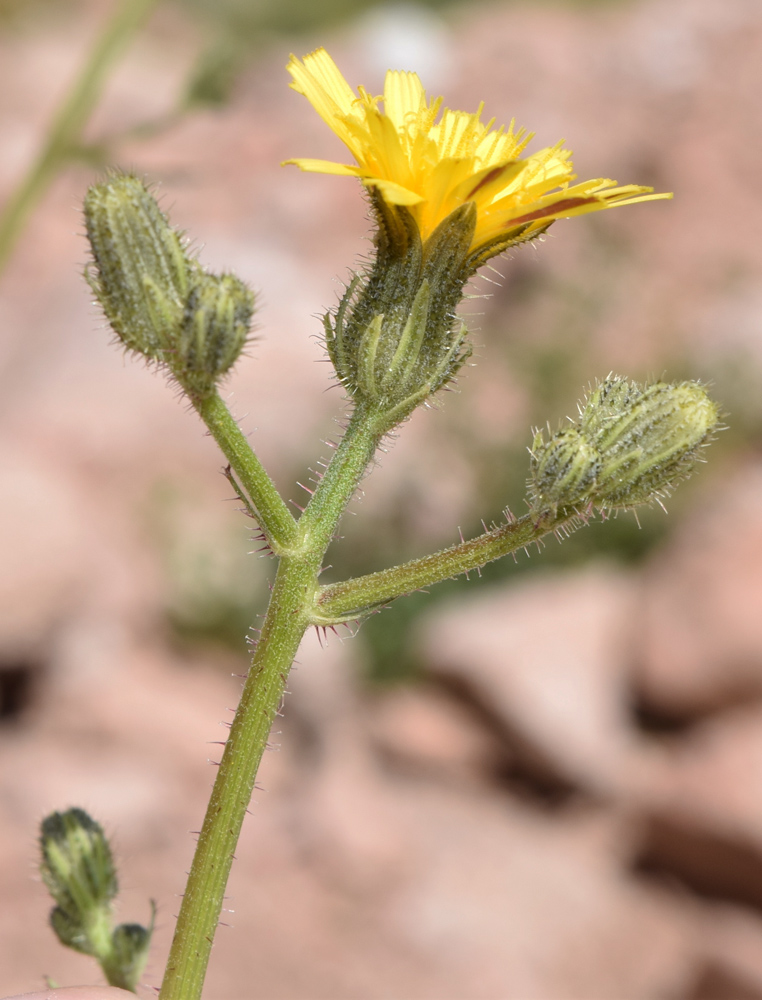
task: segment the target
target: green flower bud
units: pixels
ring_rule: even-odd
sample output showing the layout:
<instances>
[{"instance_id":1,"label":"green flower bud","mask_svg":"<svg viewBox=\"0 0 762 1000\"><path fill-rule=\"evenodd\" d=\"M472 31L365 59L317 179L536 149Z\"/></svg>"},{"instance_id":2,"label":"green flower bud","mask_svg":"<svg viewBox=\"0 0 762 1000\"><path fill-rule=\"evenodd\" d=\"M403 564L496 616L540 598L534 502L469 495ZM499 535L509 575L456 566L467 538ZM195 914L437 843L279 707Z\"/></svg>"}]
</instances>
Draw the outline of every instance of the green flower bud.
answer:
<instances>
[{"instance_id":1,"label":"green flower bud","mask_svg":"<svg viewBox=\"0 0 762 1000\"><path fill-rule=\"evenodd\" d=\"M171 365L185 386L192 388L199 396L210 390L219 379L231 369L247 342L254 308L254 296L250 289L233 274L219 276L211 275L199 271L194 277L186 302L175 353L171 360Z\"/></svg>"},{"instance_id":2,"label":"green flower bud","mask_svg":"<svg viewBox=\"0 0 762 1000\"><path fill-rule=\"evenodd\" d=\"M80 808L73 808L63 813L54 812L41 823L40 845L42 854L41 873L44 881L55 901L64 911L73 916L88 908L108 905L118 892L117 877L109 844L101 826Z\"/></svg>"},{"instance_id":3,"label":"green flower bud","mask_svg":"<svg viewBox=\"0 0 762 1000\"><path fill-rule=\"evenodd\" d=\"M51 925L62 943L84 953L97 955L109 946L111 902L118 892L117 876L109 844L100 825L81 809L74 808L62 813L53 813L42 822L40 844L42 857L40 869L44 881L57 905L50 913Z\"/></svg>"},{"instance_id":4,"label":"green flower bud","mask_svg":"<svg viewBox=\"0 0 762 1000\"><path fill-rule=\"evenodd\" d=\"M374 266L366 275L355 277L333 316L325 316L326 345L340 380L355 401L375 408L389 427L401 421L432 393L451 380L471 353L465 342L467 330L455 313L465 283L473 272L468 254L475 223L474 205L466 204L445 219L424 245L413 219L405 209L389 207L377 196L374 202L379 218Z\"/></svg>"},{"instance_id":5,"label":"green flower bud","mask_svg":"<svg viewBox=\"0 0 762 1000\"><path fill-rule=\"evenodd\" d=\"M254 295L235 275L219 276L208 274L186 253L181 239L142 182L132 175L115 174L104 183L90 188L85 200L85 220L94 260L86 275L108 320L125 346L168 368L186 392L193 396L207 395L234 364L245 345L254 308Z\"/></svg>"},{"instance_id":6,"label":"green flower bud","mask_svg":"<svg viewBox=\"0 0 762 1000\"><path fill-rule=\"evenodd\" d=\"M660 382L644 387L625 379L610 376L595 387L581 407L579 422L559 431L546 443L541 432L535 434L531 455L529 488L532 510L589 504L605 509L632 507L651 502L670 493L674 486L693 472L703 450L719 426L719 411L702 386L694 382L670 384Z\"/></svg>"},{"instance_id":7,"label":"green flower bud","mask_svg":"<svg viewBox=\"0 0 762 1000\"><path fill-rule=\"evenodd\" d=\"M81 809L73 808L61 813L53 813L42 822L40 840L42 858L40 868L43 879L57 904L50 913L50 924L63 945L95 957L99 962L110 985L134 991L146 963L153 927L153 918L149 929L137 924L122 924L112 931L111 904L118 891L117 876L110 847L101 826Z\"/></svg>"},{"instance_id":8,"label":"green flower bud","mask_svg":"<svg viewBox=\"0 0 762 1000\"><path fill-rule=\"evenodd\" d=\"M65 946L82 953L92 955L94 954L94 948L91 938L91 927L86 928L80 919L76 918L60 907L54 907L51 911L49 917L50 924L60 942Z\"/></svg>"},{"instance_id":9,"label":"green flower bud","mask_svg":"<svg viewBox=\"0 0 762 1000\"><path fill-rule=\"evenodd\" d=\"M598 448L606 448L608 435L614 423L622 420L625 412L631 412L633 404L639 399L643 391L634 381L610 375L591 390L583 407L580 407L580 425L586 435Z\"/></svg>"},{"instance_id":10,"label":"green flower bud","mask_svg":"<svg viewBox=\"0 0 762 1000\"><path fill-rule=\"evenodd\" d=\"M153 919L150 927L146 928L139 924L121 924L114 929L111 941L111 953L104 967L110 984L134 991L143 973L148 958L153 928Z\"/></svg>"},{"instance_id":11,"label":"green flower bud","mask_svg":"<svg viewBox=\"0 0 762 1000\"><path fill-rule=\"evenodd\" d=\"M699 383L683 382L674 385L658 382L649 386L615 419L610 420L605 431L599 437L602 462L593 502L604 508L630 507L649 502L669 493L676 483L693 473L702 452L719 426L720 417L718 408Z\"/></svg>"},{"instance_id":12,"label":"green flower bud","mask_svg":"<svg viewBox=\"0 0 762 1000\"><path fill-rule=\"evenodd\" d=\"M531 457L529 487L533 510L544 507L574 506L585 503L595 485L601 464L601 458L596 448L575 425L560 429L546 444L541 431L536 432L530 453Z\"/></svg>"},{"instance_id":13,"label":"green flower bud","mask_svg":"<svg viewBox=\"0 0 762 1000\"><path fill-rule=\"evenodd\" d=\"M86 272L86 276L110 324L126 347L154 360L163 360L167 351L172 351L177 328L182 319L193 266L184 249L180 237L170 226L155 199L137 177L129 174L114 174L104 183L92 186L87 193L84 204L86 230L94 261Z\"/></svg>"}]
</instances>

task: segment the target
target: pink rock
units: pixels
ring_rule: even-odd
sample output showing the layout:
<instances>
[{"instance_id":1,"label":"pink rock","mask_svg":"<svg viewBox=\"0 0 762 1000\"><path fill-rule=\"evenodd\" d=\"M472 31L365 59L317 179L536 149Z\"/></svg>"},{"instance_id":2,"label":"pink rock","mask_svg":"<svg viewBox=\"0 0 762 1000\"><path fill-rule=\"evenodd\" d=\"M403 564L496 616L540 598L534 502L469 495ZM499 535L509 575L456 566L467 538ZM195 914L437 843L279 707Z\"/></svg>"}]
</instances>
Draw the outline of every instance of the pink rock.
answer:
<instances>
[{"instance_id":1,"label":"pink rock","mask_svg":"<svg viewBox=\"0 0 762 1000\"><path fill-rule=\"evenodd\" d=\"M691 967L691 926L680 909L628 880L618 869L614 845L618 836L615 824L585 816L549 819L507 803L472 795L457 800L419 786L409 788L404 809L416 817L410 848L416 861L411 877L384 909L408 946L426 955L449 985L446 995L484 1000L507 997L577 1000L582 997L643 998L677 994Z\"/></svg>"},{"instance_id":2,"label":"pink rock","mask_svg":"<svg viewBox=\"0 0 762 1000\"><path fill-rule=\"evenodd\" d=\"M642 747L629 724L627 710L628 644L631 640L635 585L629 574L605 565L578 571L544 574L512 584L486 589L436 608L426 621L419 640L425 666L432 675L455 682L502 726L510 749L522 756L533 770L600 791L618 788Z\"/></svg>"},{"instance_id":3,"label":"pink rock","mask_svg":"<svg viewBox=\"0 0 762 1000\"><path fill-rule=\"evenodd\" d=\"M88 550L88 533L81 509L83 499L70 475L41 465L8 444L3 443L0 453L0 553L0 650L8 662L14 657L45 658L53 630L80 604L87 589L87 578L91 563Z\"/></svg>"},{"instance_id":4,"label":"pink rock","mask_svg":"<svg viewBox=\"0 0 762 1000\"><path fill-rule=\"evenodd\" d=\"M483 781L493 772L504 756L499 742L479 718L457 699L432 686L421 685L416 687L403 687L377 695L369 705L368 720L369 731L374 747L392 767L407 772L423 774L435 779L466 782Z\"/></svg>"},{"instance_id":5,"label":"pink rock","mask_svg":"<svg viewBox=\"0 0 762 1000\"><path fill-rule=\"evenodd\" d=\"M758 1000L762 995L762 919L759 914L743 908L726 905L715 905L706 909L697 921L697 944L703 961L694 982L694 988L688 995L691 1000Z\"/></svg>"},{"instance_id":6,"label":"pink rock","mask_svg":"<svg viewBox=\"0 0 762 1000\"><path fill-rule=\"evenodd\" d=\"M762 490L762 466L758 463L738 470L723 487L718 487L701 508L687 514L669 545L654 557L644 579L642 608L637 611L639 622L635 682L646 704L667 715L691 715L762 692L762 573L762 508L759 501Z\"/></svg>"},{"instance_id":7,"label":"pink rock","mask_svg":"<svg viewBox=\"0 0 762 1000\"><path fill-rule=\"evenodd\" d=\"M714 720L705 722L689 734L672 742L658 780L656 774L643 805L649 818L644 828L640 862L645 867L676 876L701 893L758 907L762 906L762 713L757 706L726 713Z\"/></svg>"}]
</instances>

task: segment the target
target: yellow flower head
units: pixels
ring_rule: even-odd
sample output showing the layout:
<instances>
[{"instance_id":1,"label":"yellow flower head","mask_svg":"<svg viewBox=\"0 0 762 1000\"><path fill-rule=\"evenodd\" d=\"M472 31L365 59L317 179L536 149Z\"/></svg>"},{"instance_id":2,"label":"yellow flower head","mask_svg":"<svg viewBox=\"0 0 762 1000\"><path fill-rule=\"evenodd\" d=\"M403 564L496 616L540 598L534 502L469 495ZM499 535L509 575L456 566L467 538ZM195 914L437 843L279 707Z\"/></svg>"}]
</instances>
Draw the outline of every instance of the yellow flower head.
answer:
<instances>
[{"instance_id":1,"label":"yellow flower head","mask_svg":"<svg viewBox=\"0 0 762 1000\"><path fill-rule=\"evenodd\" d=\"M299 60L292 55L287 68L293 79L292 88L303 94L355 157L356 166L305 158L286 160L306 171L355 176L392 206L404 206L414 218L424 243L443 220L461 205L473 201L478 217L470 251L495 244L495 253L519 239L524 240L545 229L553 220L625 204L671 197L671 194L652 194L652 188L635 185L618 186L616 181L600 178L575 184L570 152L560 143L523 158L521 154L532 136L511 124L496 130L480 121L482 106L473 114L442 108L442 98L429 100L415 72L387 71L383 97L373 97L361 86L356 96L327 52L321 48Z\"/></svg>"}]
</instances>

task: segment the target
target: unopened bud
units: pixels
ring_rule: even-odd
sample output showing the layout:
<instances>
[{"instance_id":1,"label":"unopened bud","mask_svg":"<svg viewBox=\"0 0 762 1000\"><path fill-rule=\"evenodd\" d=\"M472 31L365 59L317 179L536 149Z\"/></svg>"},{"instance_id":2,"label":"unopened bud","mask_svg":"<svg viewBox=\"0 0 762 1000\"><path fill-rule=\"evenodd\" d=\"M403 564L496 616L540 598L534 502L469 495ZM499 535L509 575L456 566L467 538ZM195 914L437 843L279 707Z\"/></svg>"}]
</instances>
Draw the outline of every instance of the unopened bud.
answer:
<instances>
[{"instance_id":1,"label":"unopened bud","mask_svg":"<svg viewBox=\"0 0 762 1000\"><path fill-rule=\"evenodd\" d=\"M228 372L238 358L247 341L254 308L254 296L250 289L233 274L218 276L199 272L195 276L187 298L175 355L172 360L172 367L182 374L183 383L201 393L206 391Z\"/></svg>"},{"instance_id":2,"label":"unopened bud","mask_svg":"<svg viewBox=\"0 0 762 1000\"><path fill-rule=\"evenodd\" d=\"M558 431L546 444L541 430L536 433L531 450L530 473L529 485L533 506L573 506L585 502L596 483L601 463L600 455L594 445L589 442L577 426L570 426Z\"/></svg>"},{"instance_id":3,"label":"unopened bud","mask_svg":"<svg viewBox=\"0 0 762 1000\"><path fill-rule=\"evenodd\" d=\"M92 186L88 191L84 204L86 230L94 261L87 273L87 278L110 324L125 346L155 360L163 360L167 351L171 351L177 327L182 318L192 267L178 234L174 231L152 195L138 178L129 174L114 174L104 183Z\"/></svg>"},{"instance_id":4,"label":"unopened bud","mask_svg":"<svg viewBox=\"0 0 762 1000\"><path fill-rule=\"evenodd\" d=\"M660 382L644 387L625 379L610 377L595 387L580 410L580 421L559 431L546 443L541 433L536 434L532 447L529 485L533 509L594 505L604 509L632 507L651 502L669 493L674 486L693 472L703 450L719 426L719 411L702 386L694 382L671 384Z\"/></svg>"},{"instance_id":5,"label":"unopened bud","mask_svg":"<svg viewBox=\"0 0 762 1000\"><path fill-rule=\"evenodd\" d=\"M117 876L109 844L101 826L81 809L73 808L61 813L55 812L42 821L40 843L42 859L40 868L42 877L57 905L50 913L51 926L63 944L82 952L96 955L109 945L111 903L118 890Z\"/></svg>"},{"instance_id":6,"label":"unopened bud","mask_svg":"<svg viewBox=\"0 0 762 1000\"><path fill-rule=\"evenodd\" d=\"M182 240L143 183L131 174L115 174L102 184L90 188L85 200L85 221L94 259L86 275L113 329L127 347L168 368L189 395L202 396L211 392L216 382L230 370L245 345L254 308L254 295L235 275L218 276L205 273L197 262L186 253Z\"/></svg>"},{"instance_id":7,"label":"unopened bud","mask_svg":"<svg viewBox=\"0 0 762 1000\"><path fill-rule=\"evenodd\" d=\"M92 924L86 928L81 919L76 918L58 905L52 909L49 916L50 925L61 943L65 946L85 954L94 954L94 949L91 937Z\"/></svg>"},{"instance_id":8,"label":"unopened bud","mask_svg":"<svg viewBox=\"0 0 762 1000\"><path fill-rule=\"evenodd\" d=\"M603 507L628 507L649 502L691 474L702 451L719 425L719 411L702 386L694 382L684 382L672 385L659 382L644 389L641 395L616 419L611 421L601 439L602 462L595 494L595 503Z\"/></svg>"},{"instance_id":9,"label":"unopened bud","mask_svg":"<svg viewBox=\"0 0 762 1000\"><path fill-rule=\"evenodd\" d=\"M153 919L148 929L139 924L120 924L114 929L111 940L111 951L108 959L104 964L104 969L111 984L134 992L145 968L149 954L153 928Z\"/></svg>"},{"instance_id":10,"label":"unopened bud","mask_svg":"<svg viewBox=\"0 0 762 1000\"><path fill-rule=\"evenodd\" d=\"M628 379L611 375L596 384L590 392L584 405L580 407L580 418L579 423L586 436L599 448L606 448L608 437L613 425L621 421L626 413L631 413L634 403L642 396L643 390L637 383Z\"/></svg>"},{"instance_id":11,"label":"unopened bud","mask_svg":"<svg viewBox=\"0 0 762 1000\"><path fill-rule=\"evenodd\" d=\"M40 868L43 879L57 905L50 912L50 923L61 943L77 951L94 956L100 964L110 985L134 991L146 963L153 927L145 928L137 924L122 924L112 931L111 905L118 891L117 877L110 846L101 826L82 809L74 808L51 814L41 824L40 844L42 857Z\"/></svg>"},{"instance_id":12,"label":"unopened bud","mask_svg":"<svg viewBox=\"0 0 762 1000\"><path fill-rule=\"evenodd\" d=\"M72 808L63 813L55 812L42 821L40 843L42 857L41 874L51 894L60 907L70 914L75 914L83 908L110 904L118 890L117 878L110 847L101 826L82 809Z\"/></svg>"}]
</instances>

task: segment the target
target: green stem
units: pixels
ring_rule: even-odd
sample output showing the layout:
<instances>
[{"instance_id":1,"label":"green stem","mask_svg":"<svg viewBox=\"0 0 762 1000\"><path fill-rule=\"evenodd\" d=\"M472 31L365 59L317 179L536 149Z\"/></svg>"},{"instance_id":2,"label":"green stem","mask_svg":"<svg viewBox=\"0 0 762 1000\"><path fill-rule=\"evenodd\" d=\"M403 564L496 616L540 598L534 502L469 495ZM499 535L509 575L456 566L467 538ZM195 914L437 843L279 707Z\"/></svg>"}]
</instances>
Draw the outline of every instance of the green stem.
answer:
<instances>
[{"instance_id":1,"label":"green stem","mask_svg":"<svg viewBox=\"0 0 762 1000\"><path fill-rule=\"evenodd\" d=\"M271 726L283 697L286 679L301 638L309 622L307 608L311 602L317 570L314 560L284 560L280 564L260 639L224 751L189 874L160 994L160 1000L196 1000L201 997L206 970L237 842Z\"/></svg>"},{"instance_id":2,"label":"green stem","mask_svg":"<svg viewBox=\"0 0 762 1000\"><path fill-rule=\"evenodd\" d=\"M291 554L281 558L263 628L217 774L185 890L159 1000L199 1000L236 845L272 722L281 705L288 673L303 634L312 621L319 574L323 558L342 513L364 473L380 436L372 417L357 411L302 519L294 527L294 544ZM196 406L254 499L275 493L273 485L262 485L264 472L223 403L213 398Z\"/></svg>"},{"instance_id":3,"label":"green stem","mask_svg":"<svg viewBox=\"0 0 762 1000\"><path fill-rule=\"evenodd\" d=\"M96 42L85 65L52 123L44 145L32 167L7 203L0 219L0 272L7 261L30 213L49 185L62 162L66 160L79 143L81 134L100 95L110 67L158 0L123 0Z\"/></svg>"},{"instance_id":4,"label":"green stem","mask_svg":"<svg viewBox=\"0 0 762 1000\"><path fill-rule=\"evenodd\" d=\"M578 516L569 510L525 518L433 556L357 580L320 589L317 577L341 516L372 459L385 428L377 413L356 409L345 434L299 523L282 518L284 505L222 401L216 396L195 405L260 511L267 509L273 530L290 532L291 549L281 558L261 635L222 757L185 890L159 1000L199 1000L238 838L270 729L283 698L287 676L303 634L310 625L341 620L341 615L477 566L528 543Z\"/></svg>"},{"instance_id":5,"label":"green stem","mask_svg":"<svg viewBox=\"0 0 762 1000\"><path fill-rule=\"evenodd\" d=\"M360 617L370 610L406 594L473 570L537 541L548 533L563 527L570 528L580 519L576 511L561 507L557 512L545 511L540 514L531 514L441 551L382 571L320 588L316 601L316 612L311 621L317 625L330 625Z\"/></svg>"},{"instance_id":6,"label":"green stem","mask_svg":"<svg viewBox=\"0 0 762 1000\"><path fill-rule=\"evenodd\" d=\"M252 503L260 523L274 552L278 554L286 554L297 541L297 524L259 460L252 450L241 430L217 392L201 400L194 400L194 406L227 459Z\"/></svg>"},{"instance_id":7,"label":"green stem","mask_svg":"<svg viewBox=\"0 0 762 1000\"><path fill-rule=\"evenodd\" d=\"M321 546L324 552L330 543L341 515L349 502L373 457L383 432L378 429L376 415L358 407L353 413L346 431L299 522L299 527L303 538L309 543Z\"/></svg>"}]
</instances>

